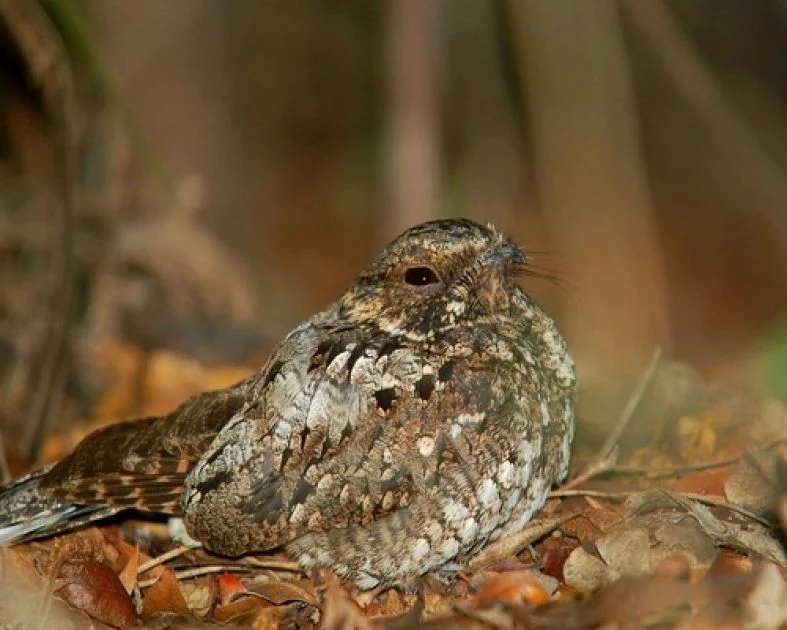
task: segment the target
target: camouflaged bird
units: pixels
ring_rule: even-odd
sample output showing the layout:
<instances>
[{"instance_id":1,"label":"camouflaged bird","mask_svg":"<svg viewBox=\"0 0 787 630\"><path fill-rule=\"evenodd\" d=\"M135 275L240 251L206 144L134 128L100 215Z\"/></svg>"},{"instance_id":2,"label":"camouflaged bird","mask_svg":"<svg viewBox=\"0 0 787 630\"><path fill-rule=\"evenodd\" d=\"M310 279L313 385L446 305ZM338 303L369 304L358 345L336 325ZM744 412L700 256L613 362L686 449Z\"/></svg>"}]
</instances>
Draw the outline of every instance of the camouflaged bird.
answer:
<instances>
[{"instance_id":1,"label":"camouflaged bird","mask_svg":"<svg viewBox=\"0 0 787 630\"><path fill-rule=\"evenodd\" d=\"M258 373L230 388L197 396L171 414L107 427L86 438L71 456L0 490L0 542L10 543L56 533L128 508L183 516L188 533L215 553L231 556L282 547L305 568L325 566L367 588L433 570L451 570L492 541L519 531L544 503L550 486L566 477L574 428L574 369L564 341L551 318L514 281L527 262L523 251L499 232L467 220L440 220L416 226L395 239L361 274L343 298L290 332Z\"/></svg>"}]
</instances>

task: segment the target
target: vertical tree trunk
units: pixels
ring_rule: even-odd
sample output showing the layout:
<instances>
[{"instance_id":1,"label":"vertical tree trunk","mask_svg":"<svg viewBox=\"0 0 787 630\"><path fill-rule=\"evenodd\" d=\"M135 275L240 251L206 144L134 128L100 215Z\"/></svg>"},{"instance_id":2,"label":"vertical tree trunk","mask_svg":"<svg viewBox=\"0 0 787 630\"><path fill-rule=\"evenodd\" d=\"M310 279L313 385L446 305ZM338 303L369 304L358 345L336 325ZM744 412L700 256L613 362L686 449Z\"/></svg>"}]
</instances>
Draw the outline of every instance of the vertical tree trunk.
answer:
<instances>
[{"instance_id":1,"label":"vertical tree trunk","mask_svg":"<svg viewBox=\"0 0 787 630\"><path fill-rule=\"evenodd\" d=\"M386 161L387 211L383 237L387 238L419 222L435 216L438 204L441 172L440 139L440 81L443 46L443 0L389 0L386 9L386 39L388 94Z\"/></svg>"},{"instance_id":2,"label":"vertical tree trunk","mask_svg":"<svg viewBox=\"0 0 787 630\"><path fill-rule=\"evenodd\" d=\"M586 381L597 376L626 375L642 368L655 346L668 343L668 322L661 257L639 143L636 110L615 0L573 1L513 0L510 6L531 116L537 184L557 261L562 265L561 274L577 292L573 306L566 310L566 326Z\"/></svg>"}]
</instances>

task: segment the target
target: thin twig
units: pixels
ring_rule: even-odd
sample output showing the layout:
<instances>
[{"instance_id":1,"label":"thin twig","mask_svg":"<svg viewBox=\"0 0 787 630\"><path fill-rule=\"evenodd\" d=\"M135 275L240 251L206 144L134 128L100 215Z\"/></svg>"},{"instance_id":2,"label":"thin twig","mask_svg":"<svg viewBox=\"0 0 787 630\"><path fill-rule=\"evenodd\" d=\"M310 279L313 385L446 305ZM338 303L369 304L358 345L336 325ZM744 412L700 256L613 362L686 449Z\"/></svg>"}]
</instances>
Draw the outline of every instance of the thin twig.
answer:
<instances>
[{"instance_id":1,"label":"thin twig","mask_svg":"<svg viewBox=\"0 0 787 630\"><path fill-rule=\"evenodd\" d=\"M680 493L672 492L666 489L661 489L663 493L671 498L684 508L680 499L691 500L707 505L732 511L753 520L770 529L774 524L766 519L742 506L730 503L722 499L707 495L695 493ZM617 502L622 501L633 495L640 494L642 490L615 492L609 492L578 489L580 490L558 490L550 493L549 498L590 497Z\"/></svg>"},{"instance_id":2,"label":"thin twig","mask_svg":"<svg viewBox=\"0 0 787 630\"><path fill-rule=\"evenodd\" d=\"M632 494L636 491L608 492L595 490L575 489L560 489L554 491L549 494L549 498L562 498L585 497L590 497L614 501L622 501Z\"/></svg>"},{"instance_id":3,"label":"thin twig","mask_svg":"<svg viewBox=\"0 0 787 630\"><path fill-rule=\"evenodd\" d=\"M492 566L496 563L516 555L524 548L547 535L567 522L579 516L582 512L576 512L529 523L525 529L515 534L506 537L490 545L469 561L468 568L475 570L485 567Z\"/></svg>"},{"instance_id":4,"label":"thin twig","mask_svg":"<svg viewBox=\"0 0 787 630\"><path fill-rule=\"evenodd\" d=\"M751 455L767 451L787 443L787 438L781 438L755 447L741 455L720 460L681 465L670 467L655 468L643 466L615 465L600 473L608 473L624 475L644 475L652 479L675 476L687 473L726 467L735 464ZM764 470L759 472L764 475Z\"/></svg>"},{"instance_id":5,"label":"thin twig","mask_svg":"<svg viewBox=\"0 0 787 630\"><path fill-rule=\"evenodd\" d=\"M662 352L661 347L656 347L644 372L640 377L634 390L628 400L615 426L597 455L596 461L599 462L608 459L617 445L623 433L630 422L655 374Z\"/></svg>"},{"instance_id":6,"label":"thin twig","mask_svg":"<svg viewBox=\"0 0 787 630\"><path fill-rule=\"evenodd\" d=\"M150 560L144 563L138 567L137 574L139 575L174 558L178 557L192 550L200 548L202 545L201 544L194 546L185 545L177 547Z\"/></svg>"},{"instance_id":7,"label":"thin twig","mask_svg":"<svg viewBox=\"0 0 787 630\"><path fill-rule=\"evenodd\" d=\"M300 565L292 560L271 558L261 558L247 557L240 566L249 567L256 569L264 569L276 571L298 572L302 572Z\"/></svg>"},{"instance_id":8,"label":"thin twig","mask_svg":"<svg viewBox=\"0 0 787 630\"><path fill-rule=\"evenodd\" d=\"M656 479L680 475L688 473L721 468L733 465L750 455L767 451L787 443L787 438L781 438L755 447L741 455L720 460L658 468L645 466L621 465L598 465L594 467L589 466L587 470L563 486L560 490L569 490L595 477L603 474L622 475L641 475L651 479Z\"/></svg>"},{"instance_id":9,"label":"thin twig","mask_svg":"<svg viewBox=\"0 0 787 630\"><path fill-rule=\"evenodd\" d=\"M589 480L602 474L609 472L614 469L613 462L609 459L606 460L594 461L581 473L574 478L565 483L561 488L565 490L569 490L583 484Z\"/></svg>"},{"instance_id":10,"label":"thin twig","mask_svg":"<svg viewBox=\"0 0 787 630\"><path fill-rule=\"evenodd\" d=\"M229 572L231 571L240 572L250 572L254 570L249 567L241 567L230 565L209 565L176 571L175 576L178 580L182 580L209 574Z\"/></svg>"},{"instance_id":11,"label":"thin twig","mask_svg":"<svg viewBox=\"0 0 787 630\"><path fill-rule=\"evenodd\" d=\"M755 521L760 524L769 529L774 528L774 523L750 510L742 506L731 503L719 498L712 496L695 493L668 493L671 494L676 494L681 497L714 507L725 509L736 513Z\"/></svg>"},{"instance_id":12,"label":"thin twig","mask_svg":"<svg viewBox=\"0 0 787 630\"><path fill-rule=\"evenodd\" d=\"M619 440L634 416L635 412L655 374L662 352L660 347L656 347L646 368L640 377L635 388L624 407L616 424L594 459L581 474L564 484L563 489L568 490L576 487L592 478L610 470L614 465L615 457L614 453Z\"/></svg>"}]
</instances>

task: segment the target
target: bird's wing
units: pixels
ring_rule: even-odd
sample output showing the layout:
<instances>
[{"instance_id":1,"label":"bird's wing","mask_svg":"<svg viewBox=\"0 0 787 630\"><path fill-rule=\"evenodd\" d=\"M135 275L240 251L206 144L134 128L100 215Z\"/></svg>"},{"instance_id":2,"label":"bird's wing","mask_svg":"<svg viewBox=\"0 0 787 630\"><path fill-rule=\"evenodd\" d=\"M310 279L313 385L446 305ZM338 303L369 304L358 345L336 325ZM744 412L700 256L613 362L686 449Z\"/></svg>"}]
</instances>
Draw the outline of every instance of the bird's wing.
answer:
<instances>
[{"instance_id":1,"label":"bird's wing","mask_svg":"<svg viewBox=\"0 0 787 630\"><path fill-rule=\"evenodd\" d=\"M119 423L97 430L81 442L74 452L56 465L42 477L39 487L40 491L60 500L79 505L93 506L130 507L153 512L175 513L179 511L185 477L219 431L246 402L248 389L243 382L229 388L205 393L194 397L166 416Z\"/></svg>"},{"instance_id":2,"label":"bird's wing","mask_svg":"<svg viewBox=\"0 0 787 630\"><path fill-rule=\"evenodd\" d=\"M426 359L407 347L366 346L338 337L333 345L320 343L310 357L281 361L264 392L256 417L229 425L195 469L190 481L193 492L185 513L190 533L218 552L232 554L279 546L305 533L370 523L411 504L416 498L437 491L449 476L453 483L473 485L472 480L461 481L474 467L462 465L468 453L452 437L446 420L464 413L479 419L477 405L483 405L485 412L496 403L487 396L465 396L474 389L489 389L490 373L480 369L471 376L472 382L457 383L460 376L442 368L441 358Z\"/></svg>"}]
</instances>

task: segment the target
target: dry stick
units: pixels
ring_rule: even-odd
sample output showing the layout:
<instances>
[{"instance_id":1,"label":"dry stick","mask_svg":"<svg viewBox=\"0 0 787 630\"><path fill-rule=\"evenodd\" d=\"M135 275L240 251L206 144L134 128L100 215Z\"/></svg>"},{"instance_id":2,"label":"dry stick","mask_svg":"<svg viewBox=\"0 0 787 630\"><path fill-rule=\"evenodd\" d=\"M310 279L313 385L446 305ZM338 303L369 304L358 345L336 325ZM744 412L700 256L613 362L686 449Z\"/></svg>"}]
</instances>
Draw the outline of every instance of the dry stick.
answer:
<instances>
[{"instance_id":1,"label":"dry stick","mask_svg":"<svg viewBox=\"0 0 787 630\"><path fill-rule=\"evenodd\" d=\"M293 572L301 572L300 565L290 560L272 559L254 559L254 563L215 566L213 565L186 570L176 573L176 577L191 577L191 575L186 575L188 571L197 571L193 575L216 572L220 570L250 572L264 569ZM190 546L186 545L180 546L156 557L138 567L137 574L140 575L168 561L183 555L189 551L201 548L201 544ZM153 579L140 582L141 587L149 586L158 581L158 577Z\"/></svg>"},{"instance_id":2,"label":"dry stick","mask_svg":"<svg viewBox=\"0 0 787 630\"><path fill-rule=\"evenodd\" d=\"M247 557L246 562L235 566L253 569L264 569L277 571L298 572L302 572L300 565L292 560L269 558L261 558Z\"/></svg>"},{"instance_id":3,"label":"dry stick","mask_svg":"<svg viewBox=\"0 0 787 630\"><path fill-rule=\"evenodd\" d=\"M563 486L563 490L568 490L577 486L594 477L611 469L613 465L612 454L620 438L632 419L639 404L655 374L662 352L660 347L656 347L646 368L640 377L635 388L623 409L615 426L594 460L583 472Z\"/></svg>"},{"instance_id":4,"label":"dry stick","mask_svg":"<svg viewBox=\"0 0 787 630\"><path fill-rule=\"evenodd\" d=\"M715 497L694 493L675 493L665 489L660 490L680 505L678 498L690 500L735 512L755 521L769 529L773 528L773 524L766 519L742 506L736 505ZM609 492L578 489L580 490L558 490L551 493L549 498L589 497L618 502L623 501L630 496L638 494L644 491L633 491Z\"/></svg>"},{"instance_id":5,"label":"dry stick","mask_svg":"<svg viewBox=\"0 0 787 630\"><path fill-rule=\"evenodd\" d=\"M200 548L203 545L199 544L190 546L186 545L180 546L173 549L154 558L149 561L144 563L138 567L137 574L139 575L167 561L180 556L194 549Z\"/></svg>"},{"instance_id":6,"label":"dry stick","mask_svg":"<svg viewBox=\"0 0 787 630\"><path fill-rule=\"evenodd\" d=\"M573 489L560 489L554 491L549 494L549 498L561 498L584 497L589 497L613 501L622 501L635 492L633 491L609 492L593 490Z\"/></svg>"},{"instance_id":7,"label":"dry stick","mask_svg":"<svg viewBox=\"0 0 787 630\"><path fill-rule=\"evenodd\" d=\"M470 560L468 567L473 570L492 565L497 562L515 555L523 548L550 533L568 521L580 515L581 511L553 518L529 523L524 530L506 537L492 544Z\"/></svg>"},{"instance_id":8,"label":"dry stick","mask_svg":"<svg viewBox=\"0 0 787 630\"><path fill-rule=\"evenodd\" d=\"M715 497L696 493L671 493L664 491L671 495L677 495L681 497L711 506L726 509L737 513L750 519L755 521L768 529L775 527L773 523L761 516L742 506L736 505Z\"/></svg>"},{"instance_id":9,"label":"dry stick","mask_svg":"<svg viewBox=\"0 0 787 630\"><path fill-rule=\"evenodd\" d=\"M610 466L605 472L624 475L644 475L652 479L673 476L691 472L701 471L729 466L738 462L750 455L766 451L787 443L787 438L781 438L756 447L738 456L710 462L702 462L695 464L688 464L671 467L655 468L640 466L618 465Z\"/></svg>"}]
</instances>

